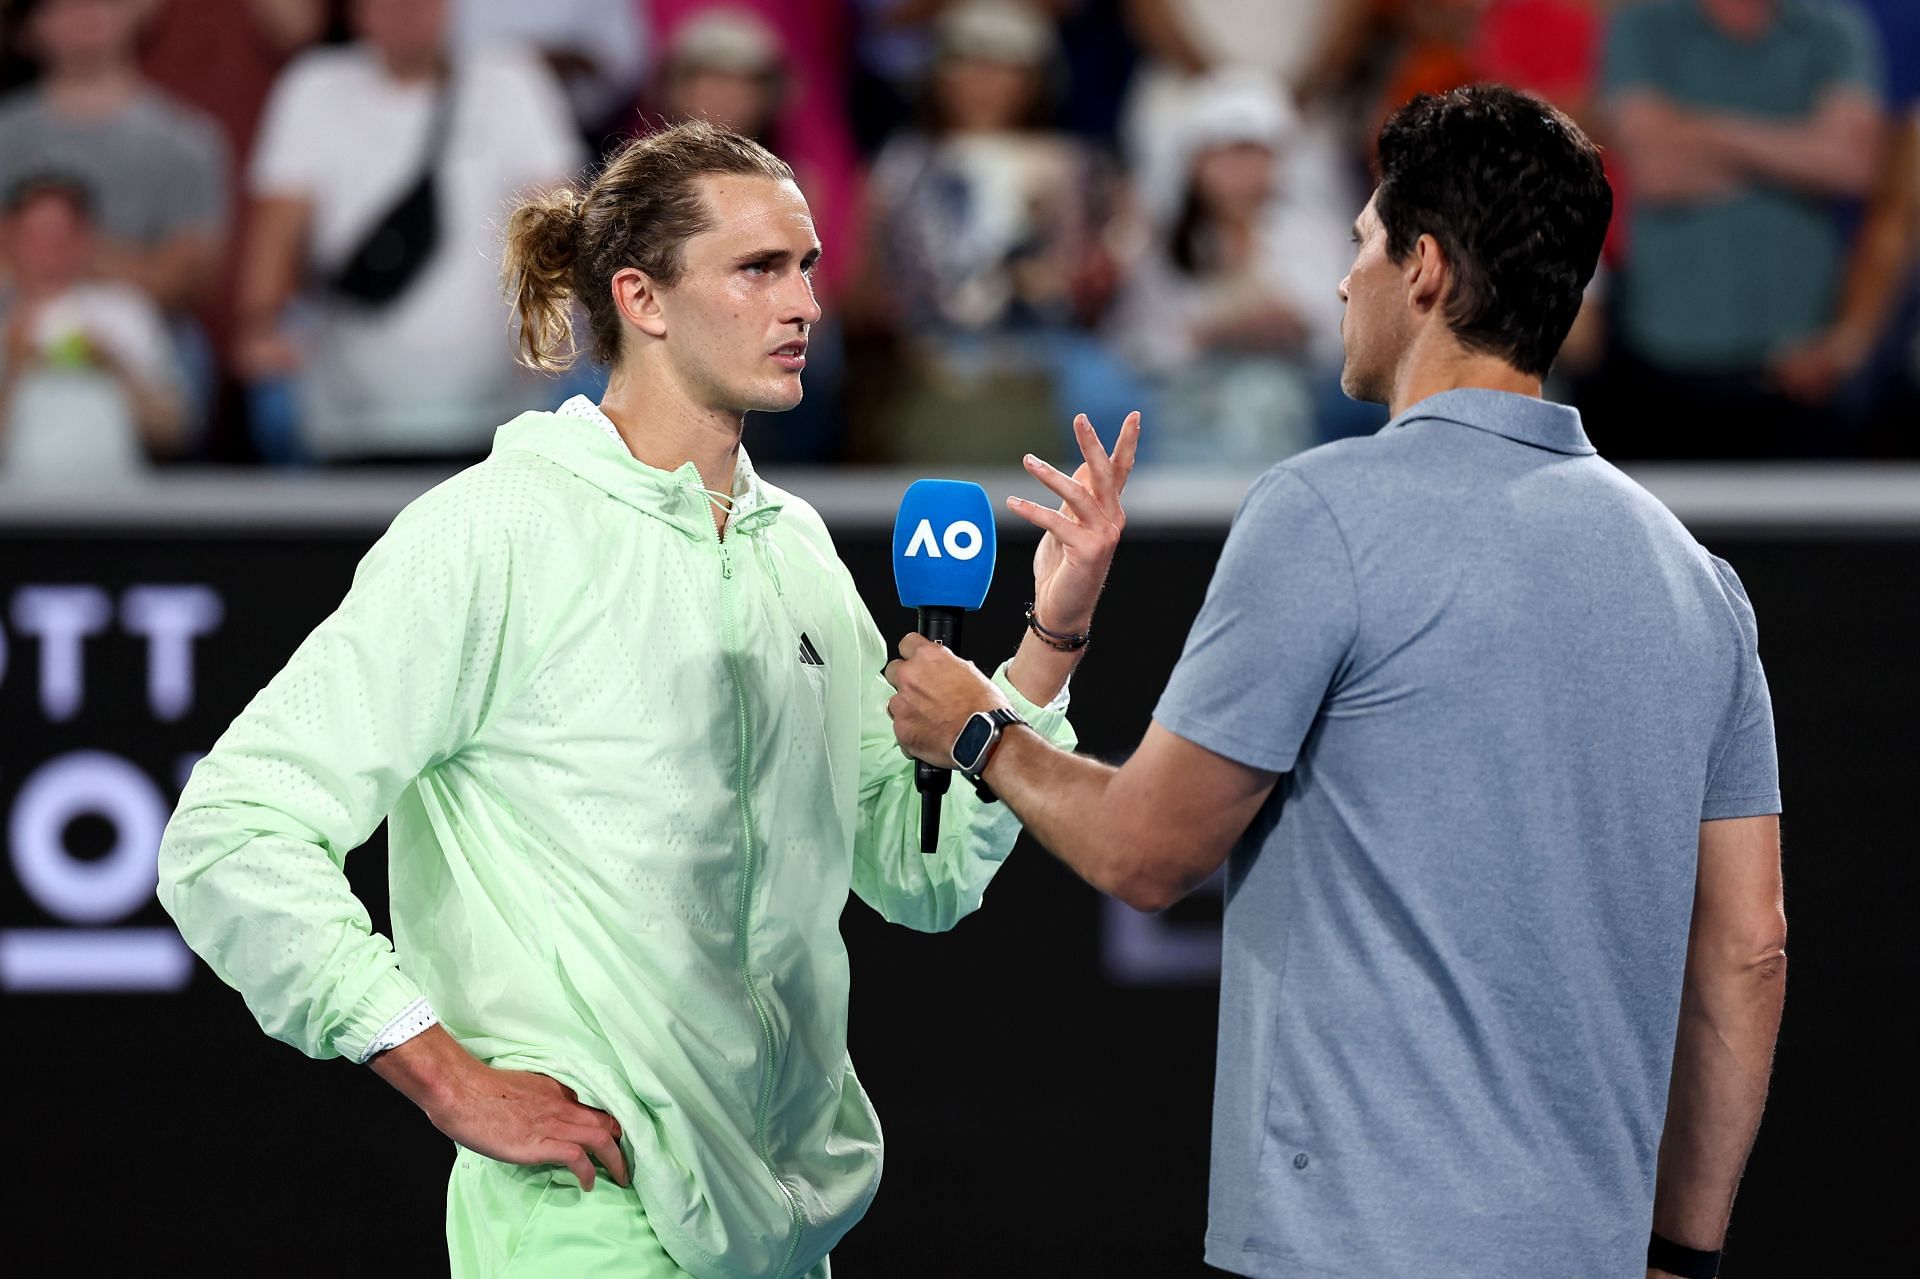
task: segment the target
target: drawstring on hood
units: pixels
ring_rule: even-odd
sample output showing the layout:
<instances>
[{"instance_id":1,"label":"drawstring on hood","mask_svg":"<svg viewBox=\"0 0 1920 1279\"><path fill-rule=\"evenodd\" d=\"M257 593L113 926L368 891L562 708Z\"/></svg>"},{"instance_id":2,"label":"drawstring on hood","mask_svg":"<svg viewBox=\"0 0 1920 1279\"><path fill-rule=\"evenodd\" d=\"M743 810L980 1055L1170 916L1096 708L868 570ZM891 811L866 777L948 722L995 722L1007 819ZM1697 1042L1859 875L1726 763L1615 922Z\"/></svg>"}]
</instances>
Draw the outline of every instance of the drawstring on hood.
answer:
<instances>
[{"instance_id":1,"label":"drawstring on hood","mask_svg":"<svg viewBox=\"0 0 1920 1279\"><path fill-rule=\"evenodd\" d=\"M708 503L714 503L727 513L726 532L748 535L782 595L773 553L758 534L778 519L784 503L768 491L755 472L744 447L738 453L732 494L706 488L697 467L690 461L668 472L636 459L601 410L585 396L575 396L554 413L526 412L499 428L494 439L494 453L516 450L534 453L570 471L613 498L672 527L691 540L712 541L717 537Z\"/></svg>"}]
</instances>

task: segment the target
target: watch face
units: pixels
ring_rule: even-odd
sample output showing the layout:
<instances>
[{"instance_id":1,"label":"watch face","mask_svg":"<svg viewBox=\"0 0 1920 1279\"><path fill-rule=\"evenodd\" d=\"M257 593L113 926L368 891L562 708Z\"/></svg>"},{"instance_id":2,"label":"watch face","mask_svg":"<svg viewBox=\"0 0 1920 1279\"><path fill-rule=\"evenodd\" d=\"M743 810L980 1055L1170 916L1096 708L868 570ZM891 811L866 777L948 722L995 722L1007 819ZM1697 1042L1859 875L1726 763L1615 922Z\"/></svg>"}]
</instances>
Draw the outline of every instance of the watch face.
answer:
<instances>
[{"instance_id":1,"label":"watch face","mask_svg":"<svg viewBox=\"0 0 1920 1279\"><path fill-rule=\"evenodd\" d=\"M985 749L992 735L993 725L984 714L975 714L968 721L956 742L953 753L963 772L970 770Z\"/></svg>"}]
</instances>

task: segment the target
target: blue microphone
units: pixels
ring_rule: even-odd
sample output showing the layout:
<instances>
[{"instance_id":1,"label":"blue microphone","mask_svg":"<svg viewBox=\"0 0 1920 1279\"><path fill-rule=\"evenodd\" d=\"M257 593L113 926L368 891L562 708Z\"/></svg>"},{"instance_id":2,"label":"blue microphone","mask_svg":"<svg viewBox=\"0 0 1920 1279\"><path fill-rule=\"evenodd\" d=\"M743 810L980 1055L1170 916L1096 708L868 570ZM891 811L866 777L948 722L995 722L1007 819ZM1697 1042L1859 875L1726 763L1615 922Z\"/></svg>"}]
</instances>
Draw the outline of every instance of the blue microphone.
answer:
<instances>
[{"instance_id":1,"label":"blue microphone","mask_svg":"<svg viewBox=\"0 0 1920 1279\"><path fill-rule=\"evenodd\" d=\"M900 604L916 610L916 629L919 634L958 652L963 613L981 608L991 582L996 552L994 512L986 491L975 483L925 478L914 482L903 496L893 530L893 566ZM922 797L921 849L926 855L936 852L941 798L950 785L951 771L916 760L915 784Z\"/></svg>"}]
</instances>

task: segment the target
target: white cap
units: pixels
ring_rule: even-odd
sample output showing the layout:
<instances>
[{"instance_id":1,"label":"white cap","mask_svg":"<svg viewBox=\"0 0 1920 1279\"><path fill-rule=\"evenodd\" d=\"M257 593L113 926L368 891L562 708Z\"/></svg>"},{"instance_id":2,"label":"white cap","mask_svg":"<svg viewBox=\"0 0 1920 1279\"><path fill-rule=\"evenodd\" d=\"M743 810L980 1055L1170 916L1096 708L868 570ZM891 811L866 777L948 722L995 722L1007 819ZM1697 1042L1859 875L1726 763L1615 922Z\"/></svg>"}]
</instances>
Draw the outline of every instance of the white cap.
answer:
<instances>
[{"instance_id":1,"label":"white cap","mask_svg":"<svg viewBox=\"0 0 1920 1279\"><path fill-rule=\"evenodd\" d=\"M1250 68L1230 68L1210 73L1194 81L1186 92L1179 131L1180 149L1188 159L1204 150L1239 143L1251 143L1279 149L1298 128L1297 114L1273 76Z\"/></svg>"},{"instance_id":2,"label":"white cap","mask_svg":"<svg viewBox=\"0 0 1920 1279\"><path fill-rule=\"evenodd\" d=\"M744 75L757 75L780 70L783 62L778 36L763 19L751 11L722 7L704 10L680 24L669 44L666 60L674 69L697 69Z\"/></svg>"},{"instance_id":3,"label":"white cap","mask_svg":"<svg viewBox=\"0 0 1920 1279\"><path fill-rule=\"evenodd\" d=\"M935 23L941 55L1032 67L1043 65L1055 55L1057 41L1050 23L1030 5L1013 0L965 0L944 10Z\"/></svg>"}]
</instances>

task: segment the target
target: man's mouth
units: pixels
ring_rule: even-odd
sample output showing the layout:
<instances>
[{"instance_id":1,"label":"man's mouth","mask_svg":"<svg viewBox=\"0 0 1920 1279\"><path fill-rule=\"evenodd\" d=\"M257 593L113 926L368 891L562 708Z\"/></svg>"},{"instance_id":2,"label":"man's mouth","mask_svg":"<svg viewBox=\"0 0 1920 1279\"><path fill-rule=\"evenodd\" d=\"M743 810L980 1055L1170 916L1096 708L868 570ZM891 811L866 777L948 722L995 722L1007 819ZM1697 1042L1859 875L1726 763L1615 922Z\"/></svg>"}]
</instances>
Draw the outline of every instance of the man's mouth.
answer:
<instances>
[{"instance_id":1,"label":"man's mouth","mask_svg":"<svg viewBox=\"0 0 1920 1279\"><path fill-rule=\"evenodd\" d=\"M786 369L797 372L805 368L806 361L805 354L807 347L807 341L797 340L776 348L769 356Z\"/></svg>"}]
</instances>

